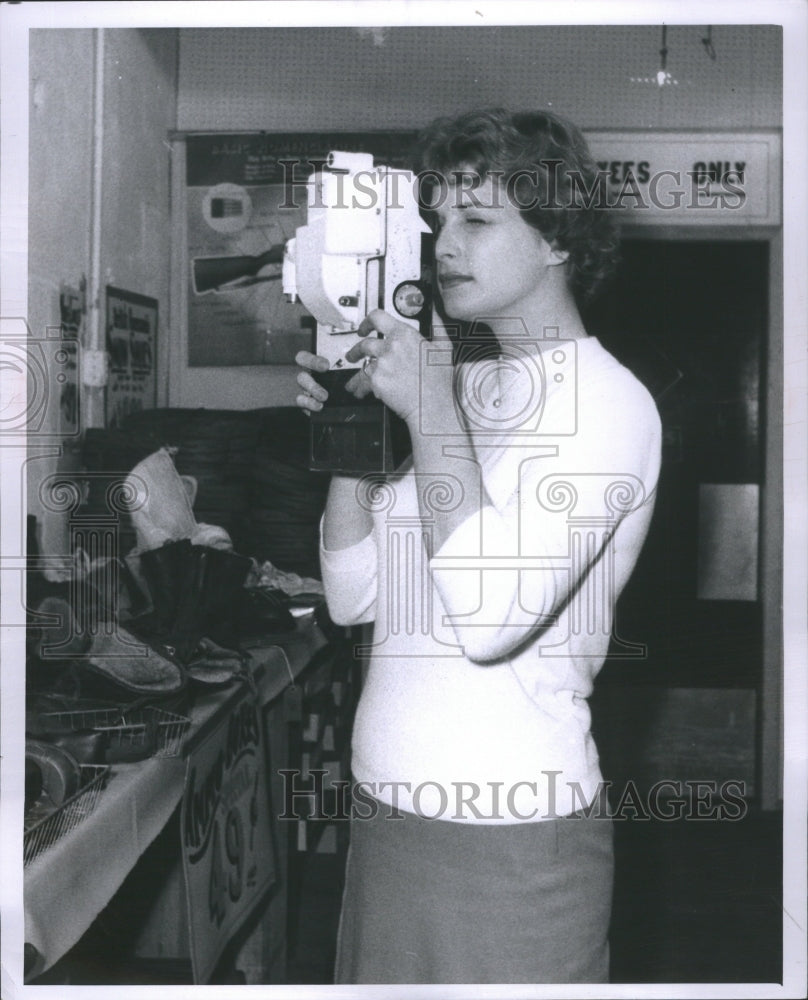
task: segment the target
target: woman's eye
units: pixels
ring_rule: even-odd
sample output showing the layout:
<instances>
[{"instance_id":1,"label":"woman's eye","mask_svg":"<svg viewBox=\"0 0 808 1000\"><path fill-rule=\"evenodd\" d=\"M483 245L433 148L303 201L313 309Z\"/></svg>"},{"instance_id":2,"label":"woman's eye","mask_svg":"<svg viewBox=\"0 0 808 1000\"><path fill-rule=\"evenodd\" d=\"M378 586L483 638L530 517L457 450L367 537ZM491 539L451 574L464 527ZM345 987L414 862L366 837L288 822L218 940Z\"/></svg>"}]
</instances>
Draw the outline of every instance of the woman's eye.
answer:
<instances>
[{"instance_id":1,"label":"woman's eye","mask_svg":"<svg viewBox=\"0 0 808 1000\"><path fill-rule=\"evenodd\" d=\"M470 225L485 225L487 220L477 217L472 217L466 216L464 219L465 222Z\"/></svg>"}]
</instances>

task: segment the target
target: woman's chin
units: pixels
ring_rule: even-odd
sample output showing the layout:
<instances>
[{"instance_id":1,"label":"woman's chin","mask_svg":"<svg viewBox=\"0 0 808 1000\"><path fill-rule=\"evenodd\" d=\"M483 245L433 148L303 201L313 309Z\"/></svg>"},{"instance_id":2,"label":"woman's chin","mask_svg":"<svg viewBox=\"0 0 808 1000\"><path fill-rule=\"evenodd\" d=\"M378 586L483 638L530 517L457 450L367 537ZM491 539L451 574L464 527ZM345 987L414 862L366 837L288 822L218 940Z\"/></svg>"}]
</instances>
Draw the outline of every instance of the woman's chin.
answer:
<instances>
[{"instance_id":1,"label":"woman's chin","mask_svg":"<svg viewBox=\"0 0 808 1000\"><path fill-rule=\"evenodd\" d=\"M468 303L463 301L460 296L452 297L443 295L442 300L442 311L445 316L450 319L465 322L472 322L477 319L480 312Z\"/></svg>"}]
</instances>

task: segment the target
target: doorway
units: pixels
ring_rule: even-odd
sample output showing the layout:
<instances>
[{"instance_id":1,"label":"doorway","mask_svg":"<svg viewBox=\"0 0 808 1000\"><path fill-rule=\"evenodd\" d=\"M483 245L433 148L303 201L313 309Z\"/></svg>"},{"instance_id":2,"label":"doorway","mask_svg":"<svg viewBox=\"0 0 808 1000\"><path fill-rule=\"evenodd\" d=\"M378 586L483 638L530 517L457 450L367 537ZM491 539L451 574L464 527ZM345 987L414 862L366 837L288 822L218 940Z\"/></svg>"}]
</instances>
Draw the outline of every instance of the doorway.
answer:
<instances>
[{"instance_id":1,"label":"doorway","mask_svg":"<svg viewBox=\"0 0 808 1000\"><path fill-rule=\"evenodd\" d=\"M667 240L627 239L616 280L586 315L588 329L651 390L663 421L663 460L654 519L636 570L618 603L614 641L591 700L594 730L613 809L630 783L637 791L641 810L651 791L667 780L687 796L696 784L718 791L733 779L743 786L744 810L735 823L710 812L700 822L668 821L630 811L615 826L616 871L612 939L612 981L778 981L781 967L782 817L761 811L761 715L765 653L763 572L759 556L766 476L766 377L770 322L770 243L766 240ZM632 643L645 646L644 656L622 656ZM692 802L682 815L693 819Z\"/></svg>"},{"instance_id":2,"label":"doorway","mask_svg":"<svg viewBox=\"0 0 808 1000\"><path fill-rule=\"evenodd\" d=\"M663 461L654 520L640 561L619 605L618 624L624 639L645 643L648 657L638 664L621 662L621 671L632 670L636 682L645 674L674 686L758 687L761 679L760 596L757 579L758 524L749 520L756 504L748 499L762 488L765 355L768 325L769 248L767 242L668 242L638 239L625 242L617 278L587 317L588 327L616 357L634 371L655 397L663 423ZM731 525L746 558L734 558L726 537Z\"/></svg>"}]
</instances>

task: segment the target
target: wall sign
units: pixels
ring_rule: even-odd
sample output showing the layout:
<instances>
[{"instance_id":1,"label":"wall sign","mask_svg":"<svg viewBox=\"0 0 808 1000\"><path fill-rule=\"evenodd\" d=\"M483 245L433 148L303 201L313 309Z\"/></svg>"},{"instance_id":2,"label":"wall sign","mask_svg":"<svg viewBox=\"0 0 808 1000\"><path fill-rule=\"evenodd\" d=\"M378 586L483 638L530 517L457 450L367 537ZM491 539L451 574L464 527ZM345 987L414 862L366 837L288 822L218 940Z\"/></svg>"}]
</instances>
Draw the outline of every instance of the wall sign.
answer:
<instances>
[{"instance_id":1,"label":"wall sign","mask_svg":"<svg viewBox=\"0 0 808 1000\"><path fill-rule=\"evenodd\" d=\"M188 762L181 812L181 833L194 982L207 983L226 945L275 881L275 863L271 830L262 718L256 695L246 687L242 695L207 738L195 748Z\"/></svg>"},{"instance_id":2,"label":"wall sign","mask_svg":"<svg viewBox=\"0 0 808 1000\"><path fill-rule=\"evenodd\" d=\"M625 223L665 225L779 225L781 221L781 137L779 133L609 132L586 132L591 150L607 180L609 204L625 211Z\"/></svg>"},{"instance_id":3,"label":"wall sign","mask_svg":"<svg viewBox=\"0 0 808 1000\"><path fill-rule=\"evenodd\" d=\"M155 407L157 402L156 359L156 343L158 324L158 301L153 298L108 286L106 292L106 338L109 361L109 376L106 391L106 427L117 428L130 413Z\"/></svg>"},{"instance_id":4,"label":"wall sign","mask_svg":"<svg viewBox=\"0 0 808 1000\"><path fill-rule=\"evenodd\" d=\"M78 347L83 335L84 295L82 290L62 283L60 287L60 345L53 359L61 369L54 377L58 386L59 406L58 425L61 436L72 437L80 433L80 391Z\"/></svg>"}]
</instances>

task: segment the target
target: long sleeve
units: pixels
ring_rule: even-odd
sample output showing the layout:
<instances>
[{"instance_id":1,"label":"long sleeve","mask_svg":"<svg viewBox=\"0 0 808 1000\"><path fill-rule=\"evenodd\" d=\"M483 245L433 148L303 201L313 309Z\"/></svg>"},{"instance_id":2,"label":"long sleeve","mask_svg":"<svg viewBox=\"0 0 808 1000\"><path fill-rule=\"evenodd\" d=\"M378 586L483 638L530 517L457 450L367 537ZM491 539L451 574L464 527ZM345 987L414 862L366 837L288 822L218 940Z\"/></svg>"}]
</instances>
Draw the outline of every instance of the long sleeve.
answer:
<instances>
[{"instance_id":1,"label":"long sleeve","mask_svg":"<svg viewBox=\"0 0 808 1000\"><path fill-rule=\"evenodd\" d=\"M321 571L329 614L335 623L344 626L356 625L373 621L376 613L377 575L377 549L375 540L372 532L359 542L347 548L336 551L327 550L323 543L321 526L320 557Z\"/></svg>"}]
</instances>

